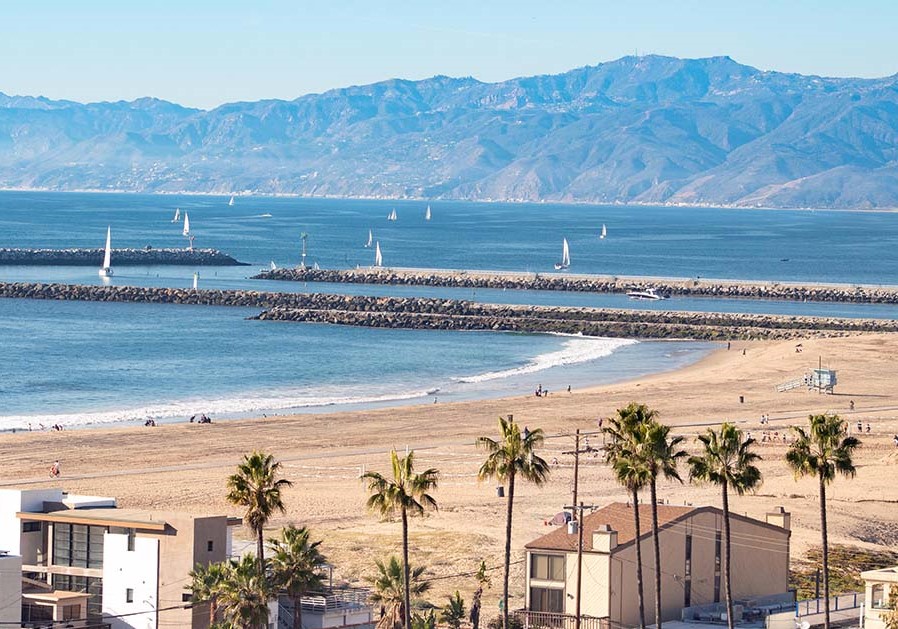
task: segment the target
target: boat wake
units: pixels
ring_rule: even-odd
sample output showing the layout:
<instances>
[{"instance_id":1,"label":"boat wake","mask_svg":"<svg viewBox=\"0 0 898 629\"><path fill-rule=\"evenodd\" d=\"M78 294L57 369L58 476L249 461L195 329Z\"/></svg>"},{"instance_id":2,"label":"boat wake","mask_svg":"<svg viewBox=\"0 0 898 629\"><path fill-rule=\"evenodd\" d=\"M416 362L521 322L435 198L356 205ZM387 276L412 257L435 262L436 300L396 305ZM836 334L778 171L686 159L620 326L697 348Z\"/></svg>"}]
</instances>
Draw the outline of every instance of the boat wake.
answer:
<instances>
[{"instance_id":1,"label":"boat wake","mask_svg":"<svg viewBox=\"0 0 898 629\"><path fill-rule=\"evenodd\" d=\"M561 349L536 356L527 364L509 369L489 372L476 375L457 378L452 379L460 383L478 383L507 378L534 373L555 367L582 363L606 357L610 355L616 350L624 346L636 344L636 340L577 336L573 335L557 335L568 338Z\"/></svg>"}]
</instances>

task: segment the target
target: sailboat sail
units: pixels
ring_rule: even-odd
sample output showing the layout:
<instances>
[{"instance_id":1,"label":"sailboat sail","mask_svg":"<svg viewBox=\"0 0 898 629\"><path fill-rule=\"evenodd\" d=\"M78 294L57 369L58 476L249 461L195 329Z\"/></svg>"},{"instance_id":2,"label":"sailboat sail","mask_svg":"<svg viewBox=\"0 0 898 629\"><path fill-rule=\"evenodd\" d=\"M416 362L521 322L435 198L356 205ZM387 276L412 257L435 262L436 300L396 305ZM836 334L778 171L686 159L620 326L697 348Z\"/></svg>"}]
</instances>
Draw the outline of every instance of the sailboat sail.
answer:
<instances>
[{"instance_id":1,"label":"sailboat sail","mask_svg":"<svg viewBox=\"0 0 898 629\"><path fill-rule=\"evenodd\" d=\"M372 230L369 229L368 238L368 239L365 245L365 248L369 248L372 246L373 242L373 235Z\"/></svg>"},{"instance_id":2,"label":"sailboat sail","mask_svg":"<svg viewBox=\"0 0 898 629\"><path fill-rule=\"evenodd\" d=\"M566 267L570 266L570 255L568 242L565 237L563 240L563 246L562 265Z\"/></svg>"},{"instance_id":3,"label":"sailboat sail","mask_svg":"<svg viewBox=\"0 0 898 629\"><path fill-rule=\"evenodd\" d=\"M388 217L388 220L392 221L396 221L398 217L395 208L391 211L391 212Z\"/></svg>"},{"instance_id":4,"label":"sailboat sail","mask_svg":"<svg viewBox=\"0 0 898 629\"><path fill-rule=\"evenodd\" d=\"M174 223L179 221L180 219L180 209L176 208L174 215L174 216L171 222Z\"/></svg>"},{"instance_id":5,"label":"sailboat sail","mask_svg":"<svg viewBox=\"0 0 898 629\"><path fill-rule=\"evenodd\" d=\"M374 267L382 267L382 257L381 250L379 244L378 240L375 247L375 258Z\"/></svg>"},{"instance_id":6,"label":"sailboat sail","mask_svg":"<svg viewBox=\"0 0 898 629\"><path fill-rule=\"evenodd\" d=\"M430 221L432 216L431 209L432 208L428 205L426 209L425 215L425 219L426 221Z\"/></svg>"},{"instance_id":7,"label":"sailboat sail","mask_svg":"<svg viewBox=\"0 0 898 629\"><path fill-rule=\"evenodd\" d=\"M277 267L274 261L271 261L270 264L270 270L273 271L277 270Z\"/></svg>"},{"instance_id":8,"label":"sailboat sail","mask_svg":"<svg viewBox=\"0 0 898 629\"><path fill-rule=\"evenodd\" d=\"M184 236L189 236L190 234L190 228L189 217L188 213L185 212L184 221L183 232L182 232Z\"/></svg>"},{"instance_id":9,"label":"sailboat sail","mask_svg":"<svg viewBox=\"0 0 898 629\"><path fill-rule=\"evenodd\" d=\"M603 224L602 227L601 232L600 239L605 239L607 235L607 230L605 224Z\"/></svg>"},{"instance_id":10,"label":"sailboat sail","mask_svg":"<svg viewBox=\"0 0 898 629\"><path fill-rule=\"evenodd\" d=\"M108 270L111 266L111 227L107 227L107 236L104 255L103 268Z\"/></svg>"},{"instance_id":11,"label":"sailboat sail","mask_svg":"<svg viewBox=\"0 0 898 629\"><path fill-rule=\"evenodd\" d=\"M235 203L235 197L233 196L231 196L228 203L229 206L233 206Z\"/></svg>"}]
</instances>

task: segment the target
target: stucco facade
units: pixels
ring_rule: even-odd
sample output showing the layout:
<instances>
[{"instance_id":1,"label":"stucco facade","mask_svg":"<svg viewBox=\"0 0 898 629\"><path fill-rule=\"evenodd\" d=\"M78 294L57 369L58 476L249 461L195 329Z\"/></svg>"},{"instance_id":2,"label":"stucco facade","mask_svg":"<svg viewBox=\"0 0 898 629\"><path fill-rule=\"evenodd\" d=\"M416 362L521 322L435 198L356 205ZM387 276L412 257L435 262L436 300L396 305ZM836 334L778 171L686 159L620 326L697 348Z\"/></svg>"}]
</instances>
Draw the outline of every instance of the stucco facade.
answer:
<instances>
[{"instance_id":1,"label":"stucco facade","mask_svg":"<svg viewBox=\"0 0 898 629\"><path fill-rule=\"evenodd\" d=\"M888 568L862 572L861 576L865 583L865 598L864 625L865 629L885 629L886 625L883 615L893 613L893 608L898 608L898 601L891 600L898 591L898 566Z\"/></svg>"},{"instance_id":2,"label":"stucco facade","mask_svg":"<svg viewBox=\"0 0 898 629\"><path fill-rule=\"evenodd\" d=\"M638 624L638 603L636 583L636 543L641 544L646 618L650 625L654 615L655 564L651 529L651 511L648 505L640 505L641 537L636 541L632 508L625 504L615 503L586 516L583 523L582 584L580 595L581 614L631 626ZM722 542L723 514L715 507L676 507L659 505L663 620L679 619L683 608L722 601L724 552ZM763 521L731 514L733 595L736 600L749 600L788 591L789 515L778 510ZM577 532L563 527L527 544L527 609L575 614L577 598ZM547 561L555 571L545 570L543 557L555 557Z\"/></svg>"}]
</instances>

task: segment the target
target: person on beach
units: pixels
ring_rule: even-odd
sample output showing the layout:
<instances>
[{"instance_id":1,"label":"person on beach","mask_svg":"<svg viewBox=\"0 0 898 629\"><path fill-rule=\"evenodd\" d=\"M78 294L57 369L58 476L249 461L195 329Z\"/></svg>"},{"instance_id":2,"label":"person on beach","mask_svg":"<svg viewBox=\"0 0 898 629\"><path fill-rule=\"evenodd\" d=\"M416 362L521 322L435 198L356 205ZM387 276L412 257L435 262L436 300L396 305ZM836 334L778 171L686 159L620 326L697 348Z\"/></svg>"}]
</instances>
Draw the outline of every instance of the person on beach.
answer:
<instances>
[{"instance_id":1,"label":"person on beach","mask_svg":"<svg viewBox=\"0 0 898 629\"><path fill-rule=\"evenodd\" d=\"M60 464L58 460L55 460L51 466L49 472L50 478L58 478L60 475Z\"/></svg>"},{"instance_id":2,"label":"person on beach","mask_svg":"<svg viewBox=\"0 0 898 629\"><path fill-rule=\"evenodd\" d=\"M850 400L849 404L849 408L852 412L855 408L855 402L852 400Z\"/></svg>"}]
</instances>

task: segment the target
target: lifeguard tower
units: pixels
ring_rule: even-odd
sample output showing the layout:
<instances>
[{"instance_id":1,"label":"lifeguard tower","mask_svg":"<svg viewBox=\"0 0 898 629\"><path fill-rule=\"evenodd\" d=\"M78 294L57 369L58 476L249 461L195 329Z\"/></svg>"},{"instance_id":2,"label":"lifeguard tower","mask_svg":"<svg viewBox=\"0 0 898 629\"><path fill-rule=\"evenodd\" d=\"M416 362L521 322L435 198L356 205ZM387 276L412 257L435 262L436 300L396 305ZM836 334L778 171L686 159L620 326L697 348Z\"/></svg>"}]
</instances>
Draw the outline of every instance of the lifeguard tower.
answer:
<instances>
[{"instance_id":1,"label":"lifeguard tower","mask_svg":"<svg viewBox=\"0 0 898 629\"><path fill-rule=\"evenodd\" d=\"M815 390L819 393L826 393L833 394L835 385L837 384L837 371L823 367L821 358L817 368L809 370L801 377L779 384L776 388L778 392L783 392L802 387L806 387L809 392Z\"/></svg>"},{"instance_id":2,"label":"lifeguard tower","mask_svg":"<svg viewBox=\"0 0 898 629\"><path fill-rule=\"evenodd\" d=\"M821 368L817 368L810 371L807 375L809 390L816 390L820 393L826 393L833 394L835 385L837 384L837 374L835 370Z\"/></svg>"}]
</instances>

